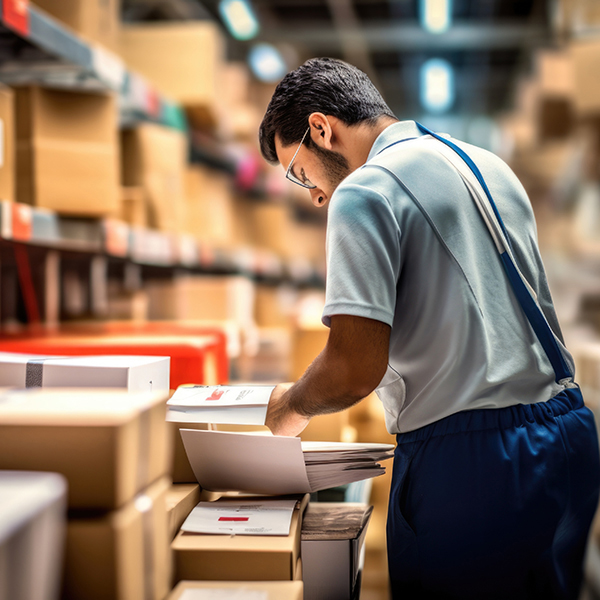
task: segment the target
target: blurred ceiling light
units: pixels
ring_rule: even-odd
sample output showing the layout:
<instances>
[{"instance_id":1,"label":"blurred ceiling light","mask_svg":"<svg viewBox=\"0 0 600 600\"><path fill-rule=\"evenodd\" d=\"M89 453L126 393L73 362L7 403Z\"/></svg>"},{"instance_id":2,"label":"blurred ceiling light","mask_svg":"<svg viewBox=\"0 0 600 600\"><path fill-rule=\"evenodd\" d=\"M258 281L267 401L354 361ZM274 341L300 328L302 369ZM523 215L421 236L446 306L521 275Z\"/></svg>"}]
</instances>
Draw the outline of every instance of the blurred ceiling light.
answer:
<instances>
[{"instance_id":1,"label":"blurred ceiling light","mask_svg":"<svg viewBox=\"0 0 600 600\"><path fill-rule=\"evenodd\" d=\"M274 46L267 44L256 44L250 51L248 57L248 62L251 69L254 74L259 80L270 83L275 82L282 78L287 73L287 67L280 53Z\"/></svg>"},{"instance_id":2,"label":"blurred ceiling light","mask_svg":"<svg viewBox=\"0 0 600 600\"><path fill-rule=\"evenodd\" d=\"M423 27L429 32L437 34L443 33L449 29L451 22L451 18L452 0L421 0L421 22Z\"/></svg>"},{"instance_id":3,"label":"blurred ceiling light","mask_svg":"<svg viewBox=\"0 0 600 600\"><path fill-rule=\"evenodd\" d=\"M442 113L448 110L454 101L454 75L452 66L448 61L441 59L431 59L422 64L420 75L420 87L421 103L426 110L433 113Z\"/></svg>"},{"instance_id":4,"label":"blurred ceiling light","mask_svg":"<svg viewBox=\"0 0 600 600\"><path fill-rule=\"evenodd\" d=\"M258 21L250 4L247 0L221 0L219 4L219 10L222 20L233 37L238 40L248 40L253 38L259 33L259 26Z\"/></svg>"}]
</instances>

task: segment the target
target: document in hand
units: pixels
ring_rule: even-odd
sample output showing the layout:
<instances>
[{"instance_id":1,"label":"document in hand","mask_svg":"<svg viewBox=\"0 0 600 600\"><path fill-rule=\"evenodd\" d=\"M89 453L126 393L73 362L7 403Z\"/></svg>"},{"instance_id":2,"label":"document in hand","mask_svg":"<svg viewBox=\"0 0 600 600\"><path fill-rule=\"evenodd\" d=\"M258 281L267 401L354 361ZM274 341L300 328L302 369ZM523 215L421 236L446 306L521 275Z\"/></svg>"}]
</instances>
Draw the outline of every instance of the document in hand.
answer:
<instances>
[{"instance_id":1,"label":"document in hand","mask_svg":"<svg viewBox=\"0 0 600 600\"><path fill-rule=\"evenodd\" d=\"M195 475L202 488L211 491L233 491L277 495L300 493L309 493L381 475L386 471L378 462L393 457L394 446L389 444L342 443L326 442L302 442L299 438L252 433L237 433L180 429L186 452Z\"/></svg>"},{"instance_id":2,"label":"document in hand","mask_svg":"<svg viewBox=\"0 0 600 600\"><path fill-rule=\"evenodd\" d=\"M275 386L261 385L218 386L186 385L178 388L168 402L167 421L176 422L257 425L264 425L266 417L267 408L271 394Z\"/></svg>"}]
</instances>

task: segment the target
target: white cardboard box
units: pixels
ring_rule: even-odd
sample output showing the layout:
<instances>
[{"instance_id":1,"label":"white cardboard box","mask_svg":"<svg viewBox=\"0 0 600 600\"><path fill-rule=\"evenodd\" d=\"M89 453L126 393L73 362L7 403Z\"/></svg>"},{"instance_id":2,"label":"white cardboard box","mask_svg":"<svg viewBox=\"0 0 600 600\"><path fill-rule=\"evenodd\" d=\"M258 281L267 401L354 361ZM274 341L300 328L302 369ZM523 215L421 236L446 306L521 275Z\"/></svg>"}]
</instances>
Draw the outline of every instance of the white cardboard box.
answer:
<instances>
[{"instance_id":1,"label":"white cardboard box","mask_svg":"<svg viewBox=\"0 0 600 600\"><path fill-rule=\"evenodd\" d=\"M86 356L58 357L0 352L0 387L15 387L22 388L36 387L119 388L124 388L130 391L150 391L169 392L169 379L170 357L142 356Z\"/></svg>"},{"instance_id":2,"label":"white cardboard box","mask_svg":"<svg viewBox=\"0 0 600 600\"><path fill-rule=\"evenodd\" d=\"M53 473L11 471L0 471L0 600L56 600L59 596L64 547L67 483L63 476Z\"/></svg>"}]
</instances>

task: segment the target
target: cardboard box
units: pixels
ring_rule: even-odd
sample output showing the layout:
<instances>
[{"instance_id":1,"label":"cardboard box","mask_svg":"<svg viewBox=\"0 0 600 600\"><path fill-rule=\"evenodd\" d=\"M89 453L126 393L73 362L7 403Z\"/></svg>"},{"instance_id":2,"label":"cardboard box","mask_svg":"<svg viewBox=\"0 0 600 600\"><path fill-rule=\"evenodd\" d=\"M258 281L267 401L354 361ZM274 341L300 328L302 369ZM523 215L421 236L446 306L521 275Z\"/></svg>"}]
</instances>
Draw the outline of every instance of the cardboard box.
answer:
<instances>
[{"instance_id":1,"label":"cardboard box","mask_svg":"<svg viewBox=\"0 0 600 600\"><path fill-rule=\"evenodd\" d=\"M186 168L185 175L185 210L186 218L183 224L183 231L197 237L206 242L212 243L218 246L229 247L233 245L237 238L235 204L231 189L231 177L224 173L198 165L191 165Z\"/></svg>"},{"instance_id":2,"label":"cardboard box","mask_svg":"<svg viewBox=\"0 0 600 600\"><path fill-rule=\"evenodd\" d=\"M139 186L121 186L120 191L120 205L116 217L124 221L133 227L148 227L148 214L145 195L143 187Z\"/></svg>"},{"instance_id":3,"label":"cardboard box","mask_svg":"<svg viewBox=\"0 0 600 600\"><path fill-rule=\"evenodd\" d=\"M350 503L311 503L307 509L302 529L302 540L301 544L304 588L306 597L312 600L346 600L360 596L360 581L359 574L364 562L364 542L372 508L366 505Z\"/></svg>"},{"instance_id":4,"label":"cardboard box","mask_svg":"<svg viewBox=\"0 0 600 600\"><path fill-rule=\"evenodd\" d=\"M195 21L184 23L153 23L141 25L123 25L120 35L120 54L131 69L139 72L168 96L186 106L194 109L196 117L201 125L204 121L213 122L220 99L219 80L225 57L225 42L224 37L217 23L210 21Z\"/></svg>"},{"instance_id":5,"label":"cardboard box","mask_svg":"<svg viewBox=\"0 0 600 600\"><path fill-rule=\"evenodd\" d=\"M120 24L120 0L36 0L35 4L66 25L83 37L101 44L116 52L118 44L118 35Z\"/></svg>"},{"instance_id":6,"label":"cardboard box","mask_svg":"<svg viewBox=\"0 0 600 600\"><path fill-rule=\"evenodd\" d=\"M143 356L91 356L59 357L19 354L0 352L0 387L33 388L37 387L52 388L60 387L65 388L73 387L80 388L123 388L129 391L147 391L162 392L165 396L169 390L169 357Z\"/></svg>"},{"instance_id":7,"label":"cardboard box","mask_svg":"<svg viewBox=\"0 0 600 600\"><path fill-rule=\"evenodd\" d=\"M63 214L91 217L99 217L114 214L118 207L118 150L117 129L118 111L115 96L108 94L103 94L63 91L32 86L15 89L17 180L17 201L40 207L51 209Z\"/></svg>"},{"instance_id":8,"label":"cardboard box","mask_svg":"<svg viewBox=\"0 0 600 600\"><path fill-rule=\"evenodd\" d=\"M137 186L143 189L147 209L148 225L154 228L167 231L179 231L183 222L184 198L184 175L187 158L187 138L183 132L155 124L145 123L134 128L125 130L121 133L121 177L123 186Z\"/></svg>"},{"instance_id":9,"label":"cardboard box","mask_svg":"<svg viewBox=\"0 0 600 600\"><path fill-rule=\"evenodd\" d=\"M592 116L600 112L600 79L591 75L597 72L600 61L600 41L594 38L587 40L579 40L571 43L569 50L573 67L575 91L574 99L576 110L580 116Z\"/></svg>"},{"instance_id":10,"label":"cardboard box","mask_svg":"<svg viewBox=\"0 0 600 600\"><path fill-rule=\"evenodd\" d=\"M34 470L58 472L65 476L68 482L68 498L70 508L87 509L113 509L124 505L149 484L168 472L168 429L165 422L167 394L158 392L129 393L121 390L94 390L55 389L47 390L7 391L0 398L0 469Z\"/></svg>"},{"instance_id":11,"label":"cardboard box","mask_svg":"<svg viewBox=\"0 0 600 600\"><path fill-rule=\"evenodd\" d=\"M169 524L169 539L171 540L175 537L181 526L192 510L200 501L201 492L199 484L176 484L171 486L167 494L166 502Z\"/></svg>"},{"instance_id":12,"label":"cardboard box","mask_svg":"<svg viewBox=\"0 0 600 600\"><path fill-rule=\"evenodd\" d=\"M210 597L228 598L233 596L238 600L250 599L271 600L303 600L303 585L301 581L269 582L238 582L234 583L226 582L198 582L182 581L175 588L166 600L184 600L190 596L184 596L187 590L202 590L205 594L209 593L216 594ZM200 594L199 598L204 597Z\"/></svg>"},{"instance_id":13,"label":"cardboard box","mask_svg":"<svg viewBox=\"0 0 600 600\"><path fill-rule=\"evenodd\" d=\"M289 536L224 536L195 534L180 532L172 543L175 561L175 580L238 581L254 581L295 580L300 554L300 536L302 515L310 497L305 494L300 507L294 511Z\"/></svg>"},{"instance_id":14,"label":"cardboard box","mask_svg":"<svg viewBox=\"0 0 600 600\"><path fill-rule=\"evenodd\" d=\"M149 313L151 319L199 320L216 321L234 321L242 327L252 327L254 323L254 303L255 285L250 279L242 276L231 276L188 275L176 277L172 280L164 281L159 280L149 281L146 287L149 295Z\"/></svg>"},{"instance_id":15,"label":"cardboard box","mask_svg":"<svg viewBox=\"0 0 600 600\"><path fill-rule=\"evenodd\" d=\"M256 322L259 327L289 327L295 305L296 295L293 289L287 286L274 286L263 284L257 284L255 292L255 318Z\"/></svg>"},{"instance_id":16,"label":"cardboard box","mask_svg":"<svg viewBox=\"0 0 600 600\"><path fill-rule=\"evenodd\" d=\"M68 522L63 596L63 600L106 600L163 600L171 588L171 554L169 544L166 499L170 483L167 478L162 478L150 486L125 506L111 513L99 515L73 515Z\"/></svg>"},{"instance_id":17,"label":"cardboard box","mask_svg":"<svg viewBox=\"0 0 600 600\"><path fill-rule=\"evenodd\" d=\"M201 423L169 422L167 425L169 429L169 433L172 440L173 448L171 455L172 459L169 471L172 476L173 483L198 483L187 456L179 430L181 428L204 430L209 429L208 424Z\"/></svg>"},{"instance_id":18,"label":"cardboard box","mask_svg":"<svg viewBox=\"0 0 600 600\"><path fill-rule=\"evenodd\" d=\"M4 86L0 86L0 200L7 201L15 201L15 133L14 110L14 95L11 89Z\"/></svg>"},{"instance_id":19,"label":"cardboard box","mask_svg":"<svg viewBox=\"0 0 600 600\"><path fill-rule=\"evenodd\" d=\"M0 471L0 600L28 599L45 600L56 600L59 596L64 543L67 487L65 479L58 474L14 471Z\"/></svg>"}]
</instances>

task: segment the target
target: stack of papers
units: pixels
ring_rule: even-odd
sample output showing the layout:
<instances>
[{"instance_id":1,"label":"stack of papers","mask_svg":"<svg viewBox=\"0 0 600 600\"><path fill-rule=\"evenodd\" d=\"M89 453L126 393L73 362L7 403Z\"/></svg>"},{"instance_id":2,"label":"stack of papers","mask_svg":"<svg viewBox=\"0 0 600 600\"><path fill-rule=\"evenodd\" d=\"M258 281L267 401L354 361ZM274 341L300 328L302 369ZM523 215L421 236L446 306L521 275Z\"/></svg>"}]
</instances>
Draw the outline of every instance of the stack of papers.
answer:
<instances>
[{"instance_id":1,"label":"stack of papers","mask_svg":"<svg viewBox=\"0 0 600 600\"><path fill-rule=\"evenodd\" d=\"M251 385L246 385L236 386L204 386L200 385L180 386L168 402L167 421L183 423L185 422L251 425L264 425L270 396L275 386Z\"/></svg>"},{"instance_id":2,"label":"stack of papers","mask_svg":"<svg viewBox=\"0 0 600 600\"><path fill-rule=\"evenodd\" d=\"M237 491L274 495L308 493L382 475L386 470L378 462L393 457L394 446L389 444L340 443L328 442L301 442L300 438L251 433L239 433L180 429L182 439L195 476L202 487L210 491Z\"/></svg>"}]
</instances>

